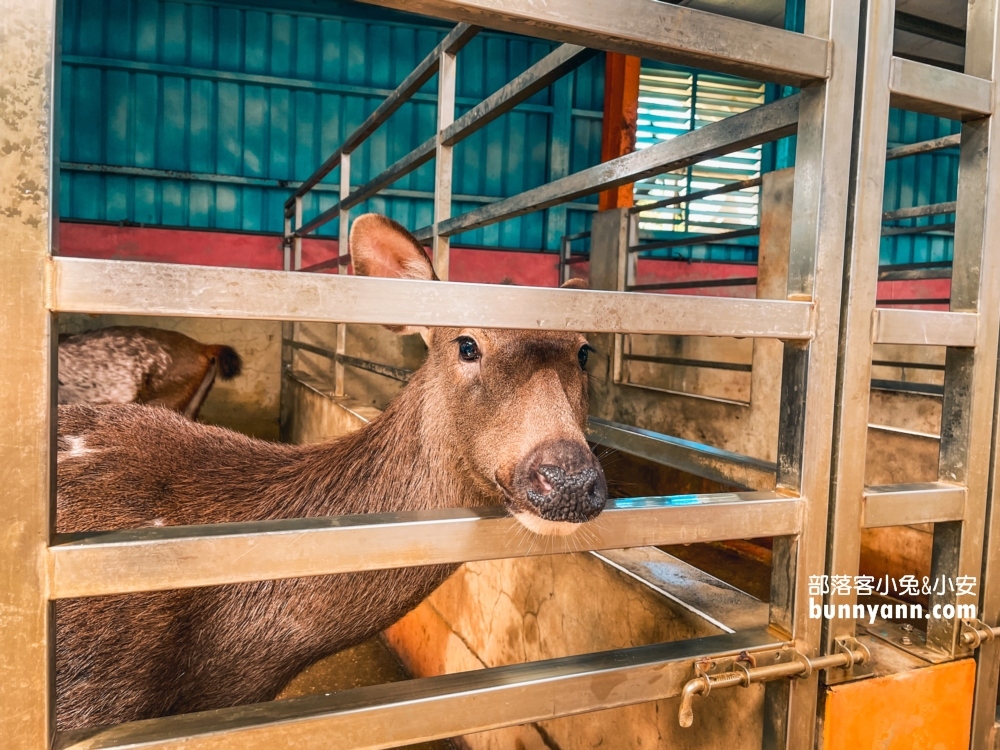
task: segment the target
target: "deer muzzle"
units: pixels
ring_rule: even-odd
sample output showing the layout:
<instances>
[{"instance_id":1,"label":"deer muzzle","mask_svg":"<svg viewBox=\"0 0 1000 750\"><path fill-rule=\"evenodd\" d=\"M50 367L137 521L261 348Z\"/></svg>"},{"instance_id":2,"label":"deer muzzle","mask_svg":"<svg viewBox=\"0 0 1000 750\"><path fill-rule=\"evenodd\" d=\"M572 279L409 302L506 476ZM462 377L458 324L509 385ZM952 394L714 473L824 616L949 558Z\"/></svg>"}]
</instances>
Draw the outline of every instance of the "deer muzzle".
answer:
<instances>
[{"instance_id":1,"label":"deer muzzle","mask_svg":"<svg viewBox=\"0 0 1000 750\"><path fill-rule=\"evenodd\" d=\"M607 500L607 483L600 464L586 443L563 439L544 443L535 448L521 463L515 472L514 491L520 511L527 511L545 520L555 522L583 523L597 516L605 507Z\"/></svg>"}]
</instances>

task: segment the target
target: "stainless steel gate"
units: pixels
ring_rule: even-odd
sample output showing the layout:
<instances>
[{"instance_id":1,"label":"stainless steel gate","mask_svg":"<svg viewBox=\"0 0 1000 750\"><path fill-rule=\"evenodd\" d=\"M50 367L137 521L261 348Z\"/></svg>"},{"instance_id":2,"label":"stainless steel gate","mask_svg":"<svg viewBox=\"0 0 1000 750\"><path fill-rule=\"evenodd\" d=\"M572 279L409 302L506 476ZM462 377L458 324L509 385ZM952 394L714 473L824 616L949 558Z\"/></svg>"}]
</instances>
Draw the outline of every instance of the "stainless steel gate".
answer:
<instances>
[{"instance_id":1,"label":"stainless steel gate","mask_svg":"<svg viewBox=\"0 0 1000 750\"><path fill-rule=\"evenodd\" d=\"M160 719L58 738L60 747L324 747L379 748L679 695L694 673L694 660L709 655L723 672L747 650L771 678L798 673L803 679L768 682L764 746L800 749L813 745L819 668L837 669L862 657L852 640L823 645L819 621L809 618L806 606L808 578L824 573L837 375L842 278L847 217L859 7L855 0L809 0L804 35L644 0L621 0L613 5L567 0L417 0L406 9L456 21L460 24L323 168L340 168L341 201L330 216L304 220L298 199L286 211L289 247L286 273L53 258L53 106L56 63L55 7L22 0L4 0L0 22L5 58L0 87L14 93L16 116L0 118L0 140L11 145L3 156L0 233L7 271L2 283L0 338L8 353L1 372L3 483L0 608L4 633L0 679L0 733L13 747L47 748L52 738L52 600L529 554L531 546L511 544L511 520L496 509L442 511L361 518L110 532L63 540L52 535L52 312L118 313L353 323L439 325L772 338L784 341L777 490L610 503L593 549L776 536L770 629L439 677L306 699ZM787 295L781 300L685 297L618 291L548 290L301 274L300 238L321 219L337 217L345 230L351 208L419 162L436 158L435 223L417 234L431 243L438 274L446 279L450 236L798 131L797 169ZM585 51L566 45L461 118L454 120L454 73L459 48L475 30L470 23L800 86L801 93L462 215L450 215L450 149L456 141L567 70ZM439 77L438 134L373 182L351 192L349 152L435 72ZM985 331L965 308L927 324L961 349L956 366L980 394L990 390ZM980 279L969 276L962 305L977 303ZM879 331L897 331L904 318L885 316ZM968 126L976 145L990 133ZM971 551L968 525L955 531Z\"/></svg>"}]
</instances>

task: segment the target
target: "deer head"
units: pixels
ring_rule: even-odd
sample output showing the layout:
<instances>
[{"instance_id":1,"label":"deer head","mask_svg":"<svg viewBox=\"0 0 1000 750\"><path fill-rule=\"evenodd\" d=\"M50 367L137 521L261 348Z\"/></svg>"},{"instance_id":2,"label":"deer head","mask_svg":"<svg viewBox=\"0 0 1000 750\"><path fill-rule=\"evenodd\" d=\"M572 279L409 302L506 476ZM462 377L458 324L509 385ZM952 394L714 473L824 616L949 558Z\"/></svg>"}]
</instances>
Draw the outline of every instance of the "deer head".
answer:
<instances>
[{"instance_id":1,"label":"deer head","mask_svg":"<svg viewBox=\"0 0 1000 750\"><path fill-rule=\"evenodd\" d=\"M432 434L483 492L501 501L522 524L538 534L568 534L603 511L607 498L607 487L602 468L585 440L584 429L588 412L588 341L580 333L470 328L437 328L389 327L400 333L422 333L430 349L426 360L409 386L423 388L424 416ZM361 275L426 280L438 279L428 258L418 241L397 222L374 213L357 218L351 229L349 245L355 273Z\"/></svg>"}]
</instances>

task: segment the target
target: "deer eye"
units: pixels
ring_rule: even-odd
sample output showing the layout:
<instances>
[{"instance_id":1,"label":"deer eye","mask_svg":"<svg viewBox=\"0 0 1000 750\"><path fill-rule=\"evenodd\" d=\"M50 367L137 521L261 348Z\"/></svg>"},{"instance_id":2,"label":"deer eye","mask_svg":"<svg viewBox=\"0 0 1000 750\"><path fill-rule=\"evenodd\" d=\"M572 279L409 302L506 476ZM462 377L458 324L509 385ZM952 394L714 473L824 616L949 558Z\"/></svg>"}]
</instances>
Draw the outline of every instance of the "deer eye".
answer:
<instances>
[{"instance_id":1,"label":"deer eye","mask_svg":"<svg viewBox=\"0 0 1000 750\"><path fill-rule=\"evenodd\" d=\"M578 351L578 359L581 369L585 369L588 361L589 352L596 351L588 344L584 344Z\"/></svg>"},{"instance_id":2,"label":"deer eye","mask_svg":"<svg viewBox=\"0 0 1000 750\"><path fill-rule=\"evenodd\" d=\"M468 362L472 362L480 359L481 355L479 348L475 340L470 337L464 336L457 339L459 346L459 355L462 360Z\"/></svg>"}]
</instances>

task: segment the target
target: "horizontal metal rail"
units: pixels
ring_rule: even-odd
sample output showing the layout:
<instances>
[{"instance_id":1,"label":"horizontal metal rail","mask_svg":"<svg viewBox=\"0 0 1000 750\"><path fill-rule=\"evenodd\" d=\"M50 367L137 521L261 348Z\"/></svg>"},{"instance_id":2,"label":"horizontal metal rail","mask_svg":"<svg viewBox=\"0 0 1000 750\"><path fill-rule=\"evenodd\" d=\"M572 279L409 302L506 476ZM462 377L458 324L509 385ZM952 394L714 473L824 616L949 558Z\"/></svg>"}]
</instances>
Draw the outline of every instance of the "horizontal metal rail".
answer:
<instances>
[{"instance_id":1,"label":"horizontal metal rail","mask_svg":"<svg viewBox=\"0 0 1000 750\"><path fill-rule=\"evenodd\" d=\"M877 299L876 304L880 306L903 305L948 305L950 302L950 297L934 297L932 298L893 298Z\"/></svg>"},{"instance_id":2,"label":"horizontal metal rail","mask_svg":"<svg viewBox=\"0 0 1000 750\"><path fill-rule=\"evenodd\" d=\"M597 54L596 51L574 45L562 45L458 119L441 133L442 143L447 146L454 145L512 109ZM353 208L433 159L436 153L437 137L434 136L415 148L367 183L355 189L343 200L330 207L295 231L294 236L301 237L307 235L340 215L340 211Z\"/></svg>"},{"instance_id":3,"label":"horizontal metal rail","mask_svg":"<svg viewBox=\"0 0 1000 750\"><path fill-rule=\"evenodd\" d=\"M441 132L442 145L454 145L483 127L592 58L597 54L597 50L565 43L460 117Z\"/></svg>"},{"instance_id":4,"label":"horizontal metal rail","mask_svg":"<svg viewBox=\"0 0 1000 750\"><path fill-rule=\"evenodd\" d=\"M50 310L68 312L401 325L445 326L598 332L761 337L804 340L813 337L813 304L808 302L717 297L681 296L410 280L134 262L53 258L50 262Z\"/></svg>"},{"instance_id":5,"label":"horizontal metal rail","mask_svg":"<svg viewBox=\"0 0 1000 750\"><path fill-rule=\"evenodd\" d=\"M952 119L963 120L990 115L992 106L992 81L942 68L893 56L890 71L890 101L892 106Z\"/></svg>"},{"instance_id":6,"label":"horizontal metal rail","mask_svg":"<svg viewBox=\"0 0 1000 750\"><path fill-rule=\"evenodd\" d=\"M325 224L339 217L340 211L352 208L378 192L383 188L397 181L431 160L435 156L436 138L432 137L398 160L372 180L354 190L342 201L338 201L296 230L292 236L299 237L306 236Z\"/></svg>"},{"instance_id":7,"label":"horizontal metal rail","mask_svg":"<svg viewBox=\"0 0 1000 750\"><path fill-rule=\"evenodd\" d=\"M946 370L946 366L942 364L938 364L915 362L880 360L872 360L872 366L893 367L907 369L919 369L939 371L943 372Z\"/></svg>"},{"instance_id":8,"label":"horizontal metal rail","mask_svg":"<svg viewBox=\"0 0 1000 750\"><path fill-rule=\"evenodd\" d=\"M978 325L978 317L976 313L917 310L902 310L879 308L874 311L874 343L964 347L971 347L975 345Z\"/></svg>"},{"instance_id":9,"label":"horizontal metal rail","mask_svg":"<svg viewBox=\"0 0 1000 750\"><path fill-rule=\"evenodd\" d=\"M895 30L903 31L950 44L955 46L964 47L966 43L966 34L964 29L952 26L920 16L899 11L895 11Z\"/></svg>"},{"instance_id":10,"label":"horizontal metal rail","mask_svg":"<svg viewBox=\"0 0 1000 750\"><path fill-rule=\"evenodd\" d=\"M951 278L952 274L952 266L951 261L916 264L899 264L880 267L878 281L917 280Z\"/></svg>"},{"instance_id":11,"label":"horizontal metal rail","mask_svg":"<svg viewBox=\"0 0 1000 750\"><path fill-rule=\"evenodd\" d=\"M633 214L691 202L704 199L713 196L729 193L760 186L762 182L762 177L757 177L726 184L721 186L692 193L688 193L660 200L650 203L639 204L632 207L629 212Z\"/></svg>"},{"instance_id":12,"label":"horizontal metal rail","mask_svg":"<svg viewBox=\"0 0 1000 750\"><path fill-rule=\"evenodd\" d=\"M600 446L611 448L736 488L764 491L774 489L776 481L776 465L766 461L636 427L593 417L589 418L587 430L588 440ZM745 534L739 538L749 538Z\"/></svg>"},{"instance_id":13,"label":"horizontal metal rail","mask_svg":"<svg viewBox=\"0 0 1000 750\"><path fill-rule=\"evenodd\" d=\"M928 153L947 148L958 147L960 144L961 134L954 134L912 144L908 144L887 150L886 155L886 161L894 160L910 156Z\"/></svg>"},{"instance_id":14,"label":"horizontal metal rail","mask_svg":"<svg viewBox=\"0 0 1000 750\"><path fill-rule=\"evenodd\" d=\"M626 290L639 292L661 290L701 289L727 287L754 286L757 282L757 277L745 277L741 278L714 279L673 282L665 282L627 286Z\"/></svg>"},{"instance_id":15,"label":"horizontal metal rail","mask_svg":"<svg viewBox=\"0 0 1000 750\"><path fill-rule=\"evenodd\" d=\"M340 256L328 259L296 270L299 273L311 273L350 265L351 259L349 254L345 254Z\"/></svg>"},{"instance_id":16,"label":"horizontal metal rail","mask_svg":"<svg viewBox=\"0 0 1000 750\"><path fill-rule=\"evenodd\" d=\"M439 235L448 236L483 227L666 172L686 167L695 163L794 134L797 129L799 98L795 95L715 122L672 139L603 163L503 200L484 206L440 223ZM425 227L414 234L420 241L431 237L432 227Z\"/></svg>"},{"instance_id":17,"label":"horizontal metal rail","mask_svg":"<svg viewBox=\"0 0 1000 750\"><path fill-rule=\"evenodd\" d=\"M750 227L721 233L702 234L678 239L657 241L642 243L630 246L627 250L631 253L678 247L697 244L714 244L744 237L756 236L760 234L760 227Z\"/></svg>"},{"instance_id":18,"label":"horizontal metal rail","mask_svg":"<svg viewBox=\"0 0 1000 750\"><path fill-rule=\"evenodd\" d=\"M938 224L931 224L919 226L886 227L881 230L881 237L938 233L944 235L953 235L955 227L954 222Z\"/></svg>"},{"instance_id":19,"label":"horizontal metal rail","mask_svg":"<svg viewBox=\"0 0 1000 750\"><path fill-rule=\"evenodd\" d=\"M752 372L752 364L747 364L683 358L635 354L622 354L623 360L669 365L741 372Z\"/></svg>"},{"instance_id":20,"label":"horizontal metal rail","mask_svg":"<svg viewBox=\"0 0 1000 750\"><path fill-rule=\"evenodd\" d=\"M744 653L778 652L788 644L764 629L680 641L464 672L360 688L327 694L130 723L114 727L70 732L58 739L56 750L107 750L124 748L210 750L238 745L243 750L273 750L278 747L293 747L299 750L327 750L332 747L356 750L378 750L503 727L678 696L693 672L693 662L704 657L724 667Z\"/></svg>"},{"instance_id":21,"label":"horizontal metal rail","mask_svg":"<svg viewBox=\"0 0 1000 750\"><path fill-rule=\"evenodd\" d=\"M879 379L872 378L870 382L872 390L878 390L899 393L905 393L923 395L942 396L944 391L943 385L910 381Z\"/></svg>"},{"instance_id":22,"label":"horizontal metal rail","mask_svg":"<svg viewBox=\"0 0 1000 750\"><path fill-rule=\"evenodd\" d=\"M460 23L430 52L404 80L364 121L341 145L295 192L285 203L285 216L290 217L294 215L295 200L302 197L326 176L340 165L342 155L351 153L424 85L438 70L442 53L453 53L463 48L479 31L479 27Z\"/></svg>"},{"instance_id":23,"label":"horizontal metal rail","mask_svg":"<svg viewBox=\"0 0 1000 750\"><path fill-rule=\"evenodd\" d=\"M715 541L746 537L795 535L801 529L803 501L771 492L751 492L622 499L614 500L583 534L543 538L517 534L521 524L500 507L440 510L112 531L57 537L49 550L50 598L57 599L193 587L557 553Z\"/></svg>"},{"instance_id":24,"label":"horizontal metal rail","mask_svg":"<svg viewBox=\"0 0 1000 750\"><path fill-rule=\"evenodd\" d=\"M488 17L490 28L518 34L525 34L672 63L730 73L752 79L801 86L819 82L829 76L830 45L827 40L666 3L655 3L644 0L617 0L611 13L605 3L581 3L574 0L547 0L544 4L531 0L408 0L407 11L455 21L478 23ZM363 0L368 3L396 8L398 0Z\"/></svg>"},{"instance_id":25,"label":"horizontal metal rail","mask_svg":"<svg viewBox=\"0 0 1000 750\"><path fill-rule=\"evenodd\" d=\"M295 340L283 339L282 343L293 348L309 352L343 364L350 367L363 370L405 383L409 381L413 374L412 370L341 354L322 347Z\"/></svg>"},{"instance_id":26,"label":"horizontal metal rail","mask_svg":"<svg viewBox=\"0 0 1000 750\"><path fill-rule=\"evenodd\" d=\"M955 213L957 208L957 201L951 201L934 204L896 209L884 212L882 217L883 221L891 221L929 216Z\"/></svg>"},{"instance_id":27,"label":"horizontal metal rail","mask_svg":"<svg viewBox=\"0 0 1000 750\"><path fill-rule=\"evenodd\" d=\"M967 492L964 486L942 482L934 482L865 487L863 524L865 528L885 527L961 520L964 516Z\"/></svg>"}]
</instances>

